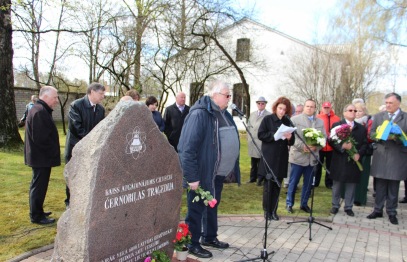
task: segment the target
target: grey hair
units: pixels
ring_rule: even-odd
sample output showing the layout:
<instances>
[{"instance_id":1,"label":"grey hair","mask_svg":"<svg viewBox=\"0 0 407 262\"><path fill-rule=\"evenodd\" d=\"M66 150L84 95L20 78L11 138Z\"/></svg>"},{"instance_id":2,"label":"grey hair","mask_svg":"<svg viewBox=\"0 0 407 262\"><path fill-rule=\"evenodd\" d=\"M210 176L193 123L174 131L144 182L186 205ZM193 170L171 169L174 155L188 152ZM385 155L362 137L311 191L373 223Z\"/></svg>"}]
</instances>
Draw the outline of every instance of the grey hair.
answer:
<instances>
[{"instance_id":1,"label":"grey hair","mask_svg":"<svg viewBox=\"0 0 407 262\"><path fill-rule=\"evenodd\" d=\"M44 86L40 89L39 96L41 98L45 95L47 95L53 90L57 91L57 89L51 86Z\"/></svg>"},{"instance_id":2,"label":"grey hair","mask_svg":"<svg viewBox=\"0 0 407 262\"><path fill-rule=\"evenodd\" d=\"M212 97L215 93L219 93L224 89L230 89L229 84L221 80L218 80L216 79L209 84L208 91L209 96Z\"/></svg>"},{"instance_id":3,"label":"grey hair","mask_svg":"<svg viewBox=\"0 0 407 262\"><path fill-rule=\"evenodd\" d=\"M354 100L353 98L352 104L363 103L364 105L364 100L361 98L355 98Z\"/></svg>"},{"instance_id":4,"label":"grey hair","mask_svg":"<svg viewBox=\"0 0 407 262\"><path fill-rule=\"evenodd\" d=\"M92 90L96 92L99 91L105 91L105 87L101 84L96 82L94 82L90 84L87 89L87 94L90 94Z\"/></svg>"},{"instance_id":5,"label":"grey hair","mask_svg":"<svg viewBox=\"0 0 407 262\"><path fill-rule=\"evenodd\" d=\"M393 96L400 102L401 102L401 96L399 94L392 92L393 93L389 93L385 95L385 99L386 99Z\"/></svg>"},{"instance_id":6,"label":"grey hair","mask_svg":"<svg viewBox=\"0 0 407 262\"><path fill-rule=\"evenodd\" d=\"M348 104L344 106L343 111L344 112L346 112L348 107L351 106L356 107L352 104Z\"/></svg>"}]
</instances>

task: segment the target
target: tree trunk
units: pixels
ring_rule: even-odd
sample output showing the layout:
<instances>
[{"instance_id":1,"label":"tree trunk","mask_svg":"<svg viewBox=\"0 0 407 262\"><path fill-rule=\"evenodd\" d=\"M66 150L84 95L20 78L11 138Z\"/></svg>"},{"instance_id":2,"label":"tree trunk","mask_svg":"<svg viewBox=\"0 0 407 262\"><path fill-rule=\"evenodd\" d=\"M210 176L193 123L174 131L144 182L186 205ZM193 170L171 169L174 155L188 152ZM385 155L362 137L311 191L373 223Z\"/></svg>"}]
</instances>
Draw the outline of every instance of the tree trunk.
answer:
<instances>
[{"instance_id":1,"label":"tree trunk","mask_svg":"<svg viewBox=\"0 0 407 262\"><path fill-rule=\"evenodd\" d=\"M0 0L0 6L6 9L0 8L0 83L0 107L0 148L12 149L20 147L23 143L18 131L16 114L14 90L13 91L14 84L13 67L12 60L13 56L12 41L12 29L10 13L11 0Z\"/></svg>"}]
</instances>

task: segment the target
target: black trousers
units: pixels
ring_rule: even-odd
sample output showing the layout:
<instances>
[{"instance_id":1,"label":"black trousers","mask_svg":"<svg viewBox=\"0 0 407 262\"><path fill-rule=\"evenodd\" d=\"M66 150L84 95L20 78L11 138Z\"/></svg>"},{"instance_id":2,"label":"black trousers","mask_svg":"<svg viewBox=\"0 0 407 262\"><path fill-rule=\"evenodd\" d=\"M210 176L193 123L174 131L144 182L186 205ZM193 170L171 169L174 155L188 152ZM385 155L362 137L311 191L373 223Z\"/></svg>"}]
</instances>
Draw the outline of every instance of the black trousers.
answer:
<instances>
[{"instance_id":1,"label":"black trousers","mask_svg":"<svg viewBox=\"0 0 407 262\"><path fill-rule=\"evenodd\" d=\"M251 164L250 177L250 181L252 182L256 182L258 175L258 169L260 161L260 158L257 158L251 157Z\"/></svg>"},{"instance_id":2,"label":"black trousers","mask_svg":"<svg viewBox=\"0 0 407 262\"><path fill-rule=\"evenodd\" d=\"M325 162L325 165L328 170L330 170L331 162L333 151L324 151L320 150L319 153L319 158L322 164ZM317 187L319 186L322 175L322 168L321 164L318 163L317 168L315 175L315 185L313 186ZM325 186L328 187L332 187L333 183L333 182L326 173L325 178Z\"/></svg>"},{"instance_id":3,"label":"black trousers","mask_svg":"<svg viewBox=\"0 0 407 262\"><path fill-rule=\"evenodd\" d=\"M46 217L44 215L43 205L46 195L48 187L51 171L51 167L47 167L35 168L33 166L32 171L33 171L32 176L32 180L30 186L29 194L30 216L31 221L36 222Z\"/></svg>"},{"instance_id":4,"label":"black trousers","mask_svg":"<svg viewBox=\"0 0 407 262\"><path fill-rule=\"evenodd\" d=\"M272 213L276 212L278 208L279 197L281 188L274 181L270 180L270 194L268 194L268 181L266 180L263 187L263 210L266 211L271 214ZM277 178L281 186L283 179L283 178ZM266 208L269 207L269 209Z\"/></svg>"}]
</instances>

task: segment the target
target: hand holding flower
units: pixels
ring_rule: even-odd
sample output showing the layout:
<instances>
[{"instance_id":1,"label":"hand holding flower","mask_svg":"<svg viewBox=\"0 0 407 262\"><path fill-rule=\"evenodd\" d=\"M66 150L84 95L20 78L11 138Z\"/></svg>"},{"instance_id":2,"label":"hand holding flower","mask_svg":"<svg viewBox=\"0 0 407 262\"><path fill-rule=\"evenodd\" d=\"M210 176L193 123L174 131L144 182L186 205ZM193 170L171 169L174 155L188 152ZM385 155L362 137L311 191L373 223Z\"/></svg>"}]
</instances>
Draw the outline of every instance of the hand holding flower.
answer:
<instances>
[{"instance_id":1,"label":"hand holding flower","mask_svg":"<svg viewBox=\"0 0 407 262\"><path fill-rule=\"evenodd\" d=\"M351 142L345 142L342 144L342 148L346 150L348 150L352 149L352 145L353 146Z\"/></svg>"},{"instance_id":2,"label":"hand holding flower","mask_svg":"<svg viewBox=\"0 0 407 262\"><path fill-rule=\"evenodd\" d=\"M195 181L197 182L188 183L189 187L191 190L195 190L198 189L199 185L199 181Z\"/></svg>"}]
</instances>

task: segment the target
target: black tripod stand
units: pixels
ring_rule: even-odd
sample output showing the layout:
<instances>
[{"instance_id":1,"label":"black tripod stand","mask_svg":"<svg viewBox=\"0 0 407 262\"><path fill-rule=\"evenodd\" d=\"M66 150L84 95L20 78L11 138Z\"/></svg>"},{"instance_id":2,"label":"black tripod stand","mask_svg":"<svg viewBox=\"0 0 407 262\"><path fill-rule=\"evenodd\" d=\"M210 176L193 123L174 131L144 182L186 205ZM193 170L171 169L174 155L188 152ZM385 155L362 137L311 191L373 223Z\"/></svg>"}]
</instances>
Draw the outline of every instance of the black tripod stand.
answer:
<instances>
[{"instance_id":1,"label":"black tripod stand","mask_svg":"<svg viewBox=\"0 0 407 262\"><path fill-rule=\"evenodd\" d=\"M311 202L310 211L308 219L299 221L287 222L287 224L300 223L307 222L309 225L309 240L312 240L311 232L313 223L317 224L330 230L332 230L332 228L330 227L317 222L313 216L314 193L315 177L315 169L317 165L315 165L312 172L312 176L311 195ZM295 131L294 130L294 134L298 137L297 138L301 140L317 162L326 170L326 174L329 174L329 170L326 169L325 164L324 166L316 155L310 148L301 136ZM289 119L292 126L294 126L294 125L291 121L291 119Z\"/></svg>"},{"instance_id":2,"label":"black tripod stand","mask_svg":"<svg viewBox=\"0 0 407 262\"><path fill-rule=\"evenodd\" d=\"M270 166L269 166L260 149L254 140L252 135L244 121L242 121L242 122L247 132L251 138L253 143L254 144L256 149L260 155L266 168L267 172L265 179L266 179L268 192L267 190L268 197L267 195L268 200L270 199L271 189L271 182L272 180L276 183L278 187L282 187L272 170ZM253 258L245 260L240 260L240 262L247 261L253 261L261 259L261 260L265 261L269 261L268 259L269 255L276 253L274 251L268 252L267 249L267 241L268 227L270 212L269 213L270 207L270 201L268 201L267 200L266 206L267 204L266 211L265 221L265 225L264 227L265 231L263 239L264 239L263 244L263 248L260 252L260 256L258 257ZM240 114L239 113L239 118L242 120L242 118Z\"/></svg>"}]
</instances>

